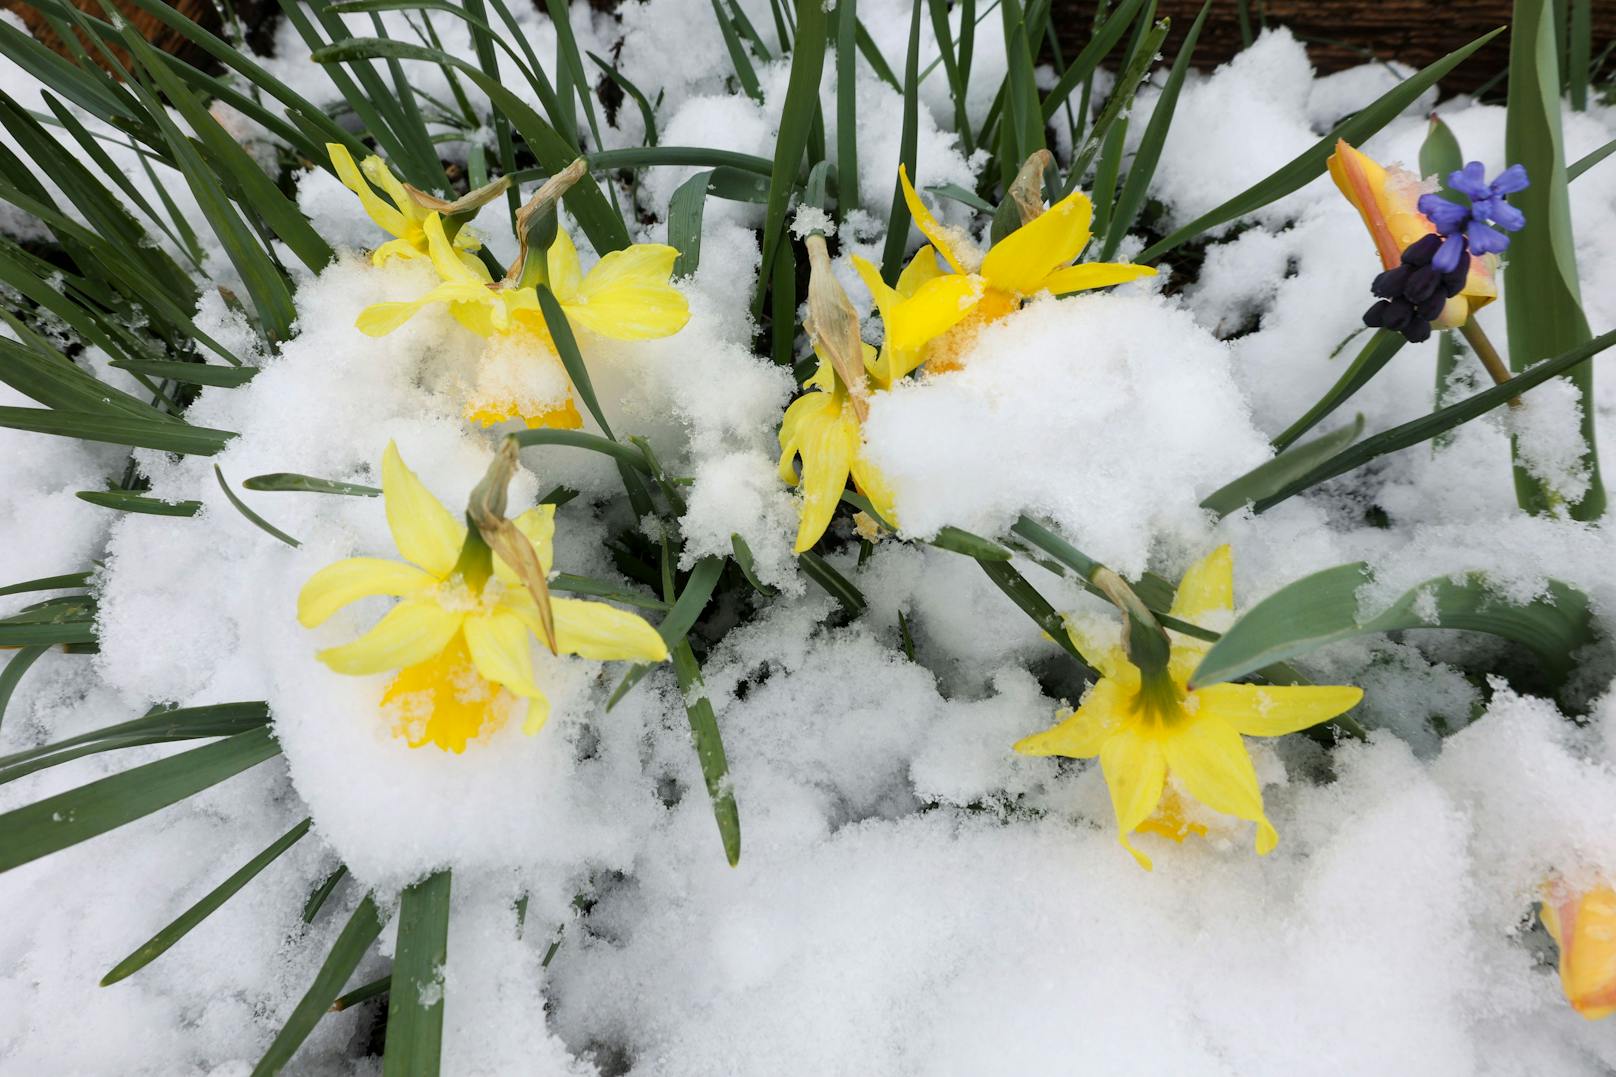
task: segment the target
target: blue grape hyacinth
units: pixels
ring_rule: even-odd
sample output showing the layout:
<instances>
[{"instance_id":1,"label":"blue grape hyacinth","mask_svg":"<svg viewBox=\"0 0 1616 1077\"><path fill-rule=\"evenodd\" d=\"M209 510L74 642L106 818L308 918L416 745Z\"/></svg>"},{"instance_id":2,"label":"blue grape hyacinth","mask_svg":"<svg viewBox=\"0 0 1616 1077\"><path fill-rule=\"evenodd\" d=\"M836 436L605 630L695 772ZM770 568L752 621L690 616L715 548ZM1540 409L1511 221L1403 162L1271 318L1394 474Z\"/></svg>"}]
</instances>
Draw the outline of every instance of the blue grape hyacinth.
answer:
<instances>
[{"instance_id":1,"label":"blue grape hyacinth","mask_svg":"<svg viewBox=\"0 0 1616 1077\"><path fill-rule=\"evenodd\" d=\"M1469 199L1470 205L1463 205L1437 194L1423 194L1418 201L1418 210L1429 219L1444 238L1431 263L1440 272L1446 273L1456 269L1465 250L1476 256L1507 250L1510 242L1509 233L1520 230L1525 224L1524 213L1507 202L1507 196L1529 187L1529 177L1523 165L1510 165L1490 183L1486 180L1484 164L1476 160L1448 175L1448 187Z\"/></svg>"}]
</instances>

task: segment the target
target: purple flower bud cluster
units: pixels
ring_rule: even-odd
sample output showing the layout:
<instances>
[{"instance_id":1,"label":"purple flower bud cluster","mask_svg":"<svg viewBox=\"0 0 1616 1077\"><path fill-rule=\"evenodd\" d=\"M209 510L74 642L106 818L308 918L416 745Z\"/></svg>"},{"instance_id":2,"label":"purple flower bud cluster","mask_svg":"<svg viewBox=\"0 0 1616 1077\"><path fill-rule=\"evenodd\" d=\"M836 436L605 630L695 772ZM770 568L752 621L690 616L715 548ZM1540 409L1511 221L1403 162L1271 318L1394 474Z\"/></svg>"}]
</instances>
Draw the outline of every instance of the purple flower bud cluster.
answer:
<instances>
[{"instance_id":1,"label":"purple flower bud cluster","mask_svg":"<svg viewBox=\"0 0 1616 1077\"><path fill-rule=\"evenodd\" d=\"M1400 332L1410 342L1419 343L1429 338L1432 331L1431 323L1440 316L1448 300L1463 290L1470 267L1470 254L1461 248L1456 263L1445 270L1435 263L1444 241L1440 234L1429 234L1414 242L1402 253L1400 265L1377 275L1370 290L1380 299L1364 313L1363 320L1366 326Z\"/></svg>"}]
</instances>

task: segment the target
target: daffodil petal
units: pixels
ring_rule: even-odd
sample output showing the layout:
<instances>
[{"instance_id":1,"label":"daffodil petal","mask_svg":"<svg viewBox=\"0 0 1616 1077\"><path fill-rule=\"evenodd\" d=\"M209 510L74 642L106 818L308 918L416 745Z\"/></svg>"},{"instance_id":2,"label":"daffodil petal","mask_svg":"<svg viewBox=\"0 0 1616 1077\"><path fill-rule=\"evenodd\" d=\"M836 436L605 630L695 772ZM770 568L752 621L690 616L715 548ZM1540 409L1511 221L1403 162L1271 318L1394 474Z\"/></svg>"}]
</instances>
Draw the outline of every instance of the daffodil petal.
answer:
<instances>
[{"instance_id":1,"label":"daffodil petal","mask_svg":"<svg viewBox=\"0 0 1616 1077\"><path fill-rule=\"evenodd\" d=\"M531 542L541 564L547 573L553 565L554 506L546 504L534 507L522 513L512 521L520 532ZM508 587L523 587L522 582L514 571L495 553L494 560L494 571L497 578Z\"/></svg>"},{"instance_id":2,"label":"daffodil petal","mask_svg":"<svg viewBox=\"0 0 1616 1077\"><path fill-rule=\"evenodd\" d=\"M1129 701L1112 680L1102 679L1089 691L1076 711L1065 711L1058 724L1045 731L1023 738L1014 745L1014 750L1021 754L1036 756L1059 756L1081 759L1099 755L1106 741L1114 735L1128 716Z\"/></svg>"},{"instance_id":3,"label":"daffodil petal","mask_svg":"<svg viewBox=\"0 0 1616 1077\"><path fill-rule=\"evenodd\" d=\"M1188 697L1197 717L1213 717L1226 723L1238 733L1248 736L1276 737L1306 729L1344 713L1359 703L1363 695L1362 689L1351 686L1264 686L1228 683L1211 685L1195 691Z\"/></svg>"},{"instance_id":4,"label":"daffodil petal","mask_svg":"<svg viewBox=\"0 0 1616 1077\"><path fill-rule=\"evenodd\" d=\"M466 529L426 488L403 461L394 443L389 442L382 464L383 492L387 520L397 548L404 557L441 580L447 578L453 570L465 539Z\"/></svg>"},{"instance_id":5,"label":"daffodil petal","mask_svg":"<svg viewBox=\"0 0 1616 1077\"><path fill-rule=\"evenodd\" d=\"M906 165L900 164L899 175L903 196L914 223L956 274L967 272L959 253L952 248L949 235L919 197L907 174Z\"/></svg>"},{"instance_id":6,"label":"daffodil petal","mask_svg":"<svg viewBox=\"0 0 1616 1077\"><path fill-rule=\"evenodd\" d=\"M409 217L417 207L402 184L391 171L384 160L376 155L369 155L361 163L361 168L370 182L387 194L402 215Z\"/></svg>"},{"instance_id":7,"label":"daffodil petal","mask_svg":"<svg viewBox=\"0 0 1616 1077\"><path fill-rule=\"evenodd\" d=\"M1162 796L1168 764L1162 748L1151 735L1125 728L1107 739L1099 752L1101 765L1110 793L1117 822L1120 842L1147 871L1152 865L1148 857L1134 848L1129 837L1154 811Z\"/></svg>"},{"instance_id":8,"label":"daffodil petal","mask_svg":"<svg viewBox=\"0 0 1616 1077\"><path fill-rule=\"evenodd\" d=\"M461 258L461 254L447 236L439 213L433 212L428 214L422 224L430 257L441 279L446 282L486 285L492 281L492 275L481 262L473 260L470 264Z\"/></svg>"},{"instance_id":9,"label":"daffodil petal","mask_svg":"<svg viewBox=\"0 0 1616 1077\"><path fill-rule=\"evenodd\" d=\"M868 461L861 448L854 456L850 466L850 473L856 488L867 498L885 522L895 527L899 525L895 505L895 496L890 485L883 474L873 464Z\"/></svg>"},{"instance_id":10,"label":"daffodil petal","mask_svg":"<svg viewBox=\"0 0 1616 1077\"><path fill-rule=\"evenodd\" d=\"M565 230L558 228L554 242L546 253L546 267L547 285L559 301L564 304L573 301L578 294L582 279L582 271L575 245Z\"/></svg>"},{"instance_id":11,"label":"daffodil petal","mask_svg":"<svg viewBox=\"0 0 1616 1077\"><path fill-rule=\"evenodd\" d=\"M1059 296L1087 290L1106 287L1156 275L1157 271L1153 267L1129 264L1101 263L1084 263L1056 269L1044 278L1038 289Z\"/></svg>"},{"instance_id":12,"label":"daffodil petal","mask_svg":"<svg viewBox=\"0 0 1616 1077\"><path fill-rule=\"evenodd\" d=\"M936 277L923 285L910 297L900 302L888 317L884 316L889 345L902 353L918 352L923 345L946 332L969 315L985 294L987 284L983 278L968 274L950 274ZM895 372L894 377L901 377L908 370Z\"/></svg>"},{"instance_id":13,"label":"daffodil petal","mask_svg":"<svg viewBox=\"0 0 1616 1077\"><path fill-rule=\"evenodd\" d=\"M472 660L479 673L489 681L502 685L518 695L529 697L540 693L533 679L529 629L523 620L512 612L497 607L492 611L466 616L463 629Z\"/></svg>"},{"instance_id":14,"label":"daffodil petal","mask_svg":"<svg viewBox=\"0 0 1616 1077\"><path fill-rule=\"evenodd\" d=\"M919 249L905 268L901 271L896 284L896 291L900 297L913 296L920 287L942 274L934 248L928 244Z\"/></svg>"},{"instance_id":15,"label":"daffodil petal","mask_svg":"<svg viewBox=\"0 0 1616 1077\"><path fill-rule=\"evenodd\" d=\"M803 503L794 549L798 554L810 549L827 528L846 485L860 441L859 427L847 408L828 393L815 393L806 399L820 398L802 415L794 445L795 453L801 458Z\"/></svg>"},{"instance_id":16,"label":"daffodil petal","mask_svg":"<svg viewBox=\"0 0 1616 1077\"><path fill-rule=\"evenodd\" d=\"M448 645L459 630L463 615L446 609L433 598L407 598L396 605L368 632L353 642L321 651L316 656L335 672L348 675L366 675L412 666L430 659Z\"/></svg>"},{"instance_id":17,"label":"daffodil petal","mask_svg":"<svg viewBox=\"0 0 1616 1077\"><path fill-rule=\"evenodd\" d=\"M304 627L313 628L324 622L338 610L360 599L377 595L402 596L433 587L438 582L432 575L413 565L398 561L366 557L341 560L323 568L308 580L300 591L297 602L297 618Z\"/></svg>"},{"instance_id":18,"label":"daffodil petal","mask_svg":"<svg viewBox=\"0 0 1616 1077\"><path fill-rule=\"evenodd\" d=\"M411 301L389 301L369 305L361 311L355 323L356 328L368 336L377 338L385 336L399 328L409 320L428 303L428 299Z\"/></svg>"},{"instance_id":19,"label":"daffodil petal","mask_svg":"<svg viewBox=\"0 0 1616 1077\"><path fill-rule=\"evenodd\" d=\"M383 201L366 181L348 149L338 143L327 143L326 148L339 181L359 198L366 213L377 226L395 237L403 235L407 225L406 218L399 210Z\"/></svg>"},{"instance_id":20,"label":"daffodil petal","mask_svg":"<svg viewBox=\"0 0 1616 1077\"><path fill-rule=\"evenodd\" d=\"M554 617L558 648L562 652L600 661L619 660L646 662L662 662L669 656L666 643L654 627L638 615L601 602L553 597L551 604Z\"/></svg>"},{"instance_id":21,"label":"daffodil petal","mask_svg":"<svg viewBox=\"0 0 1616 1077\"><path fill-rule=\"evenodd\" d=\"M568 316L598 335L620 340L643 340L661 338L678 332L689 319L689 306L683 294L668 281L678 250L666 245L638 244L608 254L584 277L575 300L565 304Z\"/></svg>"},{"instance_id":22,"label":"daffodil petal","mask_svg":"<svg viewBox=\"0 0 1616 1077\"><path fill-rule=\"evenodd\" d=\"M1176 591L1170 612L1173 617L1193 621L1215 612L1233 610L1233 563L1231 546L1225 544L1213 550L1187 570Z\"/></svg>"},{"instance_id":23,"label":"daffodil petal","mask_svg":"<svg viewBox=\"0 0 1616 1077\"><path fill-rule=\"evenodd\" d=\"M993 245L983 260L980 272L994 287L1019 295L1034 295L1055 269L1070 262L1078 256L1089 238L1093 206L1083 192L1073 192L1032 221L1024 225Z\"/></svg>"},{"instance_id":24,"label":"daffodil petal","mask_svg":"<svg viewBox=\"0 0 1616 1077\"><path fill-rule=\"evenodd\" d=\"M1100 673L1104 680L1122 682L1124 687L1131 692L1138 691L1139 671L1128 659L1124 649L1115 637L1103 639L1089 632L1083 625L1068 617L1064 621L1068 637L1081 655L1085 663Z\"/></svg>"},{"instance_id":25,"label":"daffodil petal","mask_svg":"<svg viewBox=\"0 0 1616 1077\"><path fill-rule=\"evenodd\" d=\"M526 712L522 729L523 733L530 736L539 733L547 723L551 712L550 704L546 696L541 692L528 698Z\"/></svg>"},{"instance_id":26,"label":"daffodil petal","mask_svg":"<svg viewBox=\"0 0 1616 1077\"><path fill-rule=\"evenodd\" d=\"M372 252L372 264L378 266L382 266L394 259L410 259L423 257L425 253L409 240L404 238L396 238L386 242Z\"/></svg>"},{"instance_id":27,"label":"daffodil petal","mask_svg":"<svg viewBox=\"0 0 1616 1077\"><path fill-rule=\"evenodd\" d=\"M850 258L852 265L871 294L884 325L889 323L902 299L901 294L886 283L881 277L879 269L871 262L859 255L853 254ZM930 247L922 249L929 251Z\"/></svg>"},{"instance_id":28,"label":"daffodil petal","mask_svg":"<svg viewBox=\"0 0 1616 1077\"><path fill-rule=\"evenodd\" d=\"M1265 854L1278 839L1264 813L1261 792L1255 770L1240 734L1227 722L1197 713L1173 725L1168 731L1164 745L1168 767L1190 795L1212 810L1258 823L1258 851Z\"/></svg>"}]
</instances>

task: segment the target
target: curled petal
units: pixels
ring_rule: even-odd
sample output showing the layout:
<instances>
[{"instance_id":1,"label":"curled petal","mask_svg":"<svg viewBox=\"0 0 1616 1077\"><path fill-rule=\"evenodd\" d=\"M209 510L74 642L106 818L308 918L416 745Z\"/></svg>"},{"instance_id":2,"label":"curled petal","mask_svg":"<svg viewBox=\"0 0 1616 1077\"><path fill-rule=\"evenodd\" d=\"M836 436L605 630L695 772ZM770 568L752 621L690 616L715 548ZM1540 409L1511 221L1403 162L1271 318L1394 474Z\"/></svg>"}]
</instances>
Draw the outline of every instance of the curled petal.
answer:
<instances>
[{"instance_id":1,"label":"curled petal","mask_svg":"<svg viewBox=\"0 0 1616 1077\"><path fill-rule=\"evenodd\" d=\"M799 527L795 542L795 552L800 553L810 549L827 528L847 482L860 442L859 424L847 407L832 394L817 391L792 404L782 428L782 477L786 475L792 455L800 457L802 464L801 484L804 497ZM792 436L788 444L785 440L788 429Z\"/></svg>"},{"instance_id":2,"label":"curled petal","mask_svg":"<svg viewBox=\"0 0 1616 1077\"><path fill-rule=\"evenodd\" d=\"M1093 203L1081 192L1074 192L992 246L983 260L980 273L995 287L1017 295L1033 295L1045 288L1045 280L1058 268L1066 265L1078 256L1089 239Z\"/></svg>"},{"instance_id":3,"label":"curled petal","mask_svg":"<svg viewBox=\"0 0 1616 1077\"><path fill-rule=\"evenodd\" d=\"M485 614L473 614L466 617L462 626L472 660L480 674L489 681L504 686L519 695L531 697L541 693L533 680L529 630L523 619L507 609L497 608Z\"/></svg>"},{"instance_id":4,"label":"curled petal","mask_svg":"<svg viewBox=\"0 0 1616 1077\"><path fill-rule=\"evenodd\" d=\"M360 599L378 595L403 596L434 587L438 579L418 567L403 562L376 558L350 558L326 566L309 579L299 593L297 605L298 620L305 627L311 628L323 623L338 610Z\"/></svg>"},{"instance_id":5,"label":"curled petal","mask_svg":"<svg viewBox=\"0 0 1616 1077\"><path fill-rule=\"evenodd\" d=\"M383 491L387 520L396 545L402 555L440 580L447 578L453 570L465 539L466 529L426 488L403 461L394 443L390 442L383 458Z\"/></svg>"},{"instance_id":6,"label":"curled petal","mask_svg":"<svg viewBox=\"0 0 1616 1077\"><path fill-rule=\"evenodd\" d=\"M396 237L403 236L409 223L404 214L381 199L366 181L348 149L339 143L327 143L326 148L337 176L341 183L358 197L366 213L379 228Z\"/></svg>"},{"instance_id":7,"label":"curled petal","mask_svg":"<svg viewBox=\"0 0 1616 1077\"><path fill-rule=\"evenodd\" d=\"M422 228L427 240L428 253L441 279L446 282L486 285L493 279L485 266L474 258L467 260L447 236L440 213L432 212L423 221Z\"/></svg>"},{"instance_id":8,"label":"curled petal","mask_svg":"<svg viewBox=\"0 0 1616 1077\"><path fill-rule=\"evenodd\" d=\"M367 675L411 666L427 661L445 648L459 631L463 615L446 609L433 598L407 598L396 605L368 632L353 642L321 651L316 656L335 672L350 675Z\"/></svg>"},{"instance_id":9,"label":"curled petal","mask_svg":"<svg viewBox=\"0 0 1616 1077\"><path fill-rule=\"evenodd\" d=\"M911 183L904 165L900 164L899 177L904 199L916 226L956 274L968 271L962 250L956 250L956 244L965 237L951 234L941 225L920 198Z\"/></svg>"}]
</instances>

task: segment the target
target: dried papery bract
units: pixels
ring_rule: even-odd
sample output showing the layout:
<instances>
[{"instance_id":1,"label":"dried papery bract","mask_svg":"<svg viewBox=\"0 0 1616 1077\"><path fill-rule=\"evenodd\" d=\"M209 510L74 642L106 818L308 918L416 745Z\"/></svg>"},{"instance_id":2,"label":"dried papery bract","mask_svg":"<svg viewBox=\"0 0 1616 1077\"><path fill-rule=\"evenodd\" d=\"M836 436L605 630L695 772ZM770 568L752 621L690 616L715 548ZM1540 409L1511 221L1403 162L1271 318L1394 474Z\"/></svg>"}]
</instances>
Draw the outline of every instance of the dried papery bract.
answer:
<instances>
[{"instance_id":1,"label":"dried papery bract","mask_svg":"<svg viewBox=\"0 0 1616 1077\"><path fill-rule=\"evenodd\" d=\"M1124 640L1128 657L1145 675L1158 674L1167 667L1171 646L1166 634L1154 616L1128 583L1112 569L1100 565L1091 575L1091 582L1123 613L1127 630Z\"/></svg>"},{"instance_id":2,"label":"dried papery bract","mask_svg":"<svg viewBox=\"0 0 1616 1077\"><path fill-rule=\"evenodd\" d=\"M513 522L505 516L508 484L517 467L519 446L512 438L503 441L488 471L469 496L466 513L467 519L491 550L514 571L536 603L546 644L552 654L559 652L546 571L531 542Z\"/></svg>"},{"instance_id":3,"label":"dried papery bract","mask_svg":"<svg viewBox=\"0 0 1616 1077\"><path fill-rule=\"evenodd\" d=\"M804 324L815 346L831 364L845 389L860 423L867 419L869 390L857 313L845 291L836 279L831 268L825 237L815 232L805 239L811 267L808 300L808 314Z\"/></svg>"},{"instance_id":4,"label":"dried papery bract","mask_svg":"<svg viewBox=\"0 0 1616 1077\"><path fill-rule=\"evenodd\" d=\"M1039 149L1025 161L1009 188L1008 195L1015 205L1023 225L1030 223L1044 213L1043 188L1043 175L1055 163L1052 154L1046 149Z\"/></svg>"},{"instance_id":5,"label":"dried papery bract","mask_svg":"<svg viewBox=\"0 0 1616 1077\"><path fill-rule=\"evenodd\" d=\"M556 237L556 207L566 192L584 177L588 170L587 159L580 157L547 180L516 213L516 228L519 250L503 282L508 287L532 285L543 278L545 253ZM529 267L530 251L538 251L533 266Z\"/></svg>"},{"instance_id":6,"label":"dried papery bract","mask_svg":"<svg viewBox=\"0 0 1616 1077\"><path fill-rule=\"evenodd\" d=\"M454 200L446 200L407 183L402 186L415 204L429 211L437 211L446 218L471 216L495 198L503 194L512 185L509 176L503 176Z\"/></svg>"}]
</instances>

